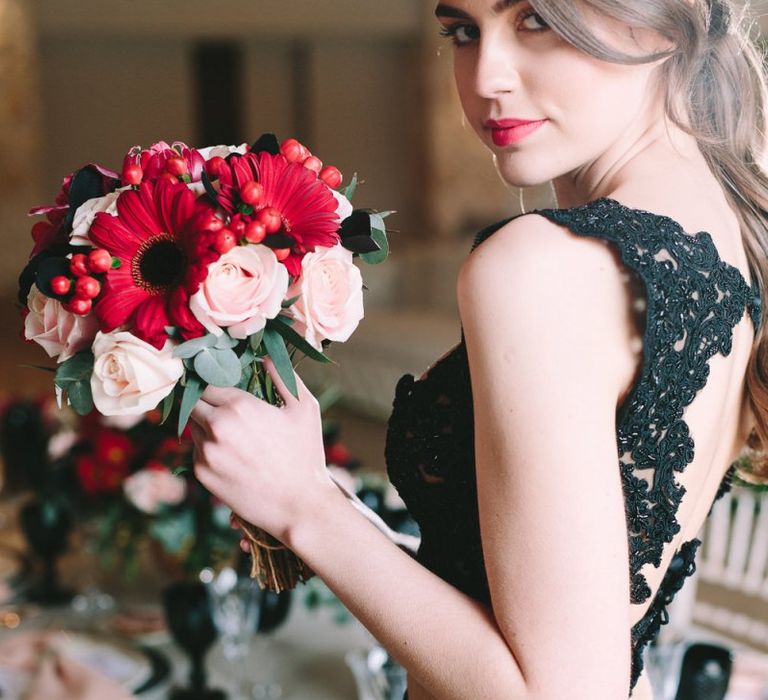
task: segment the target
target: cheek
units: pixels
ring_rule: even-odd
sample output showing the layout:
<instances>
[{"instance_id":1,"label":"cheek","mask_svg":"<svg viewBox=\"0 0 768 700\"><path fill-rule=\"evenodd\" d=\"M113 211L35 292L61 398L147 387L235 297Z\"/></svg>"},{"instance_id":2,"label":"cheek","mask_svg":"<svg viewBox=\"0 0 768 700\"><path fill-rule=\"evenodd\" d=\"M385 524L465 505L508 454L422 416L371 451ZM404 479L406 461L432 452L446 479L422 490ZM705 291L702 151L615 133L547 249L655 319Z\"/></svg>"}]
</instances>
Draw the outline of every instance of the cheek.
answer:
<instances>
[{"instance_id":1,"label":"cheek","mask_svg":"<svg viewBox=\"0 0 768 700\"><path fill-rule=\"evenodd\" d=\"M459 50L454 50L453 67L453 71L454 81L461 105L463 111L472 122L472 117L477 110L478 106L481 101L477 96L474 87L474 66L468 55L469 50L465 49L463 52Z\"/></svg>"}]
</instances>

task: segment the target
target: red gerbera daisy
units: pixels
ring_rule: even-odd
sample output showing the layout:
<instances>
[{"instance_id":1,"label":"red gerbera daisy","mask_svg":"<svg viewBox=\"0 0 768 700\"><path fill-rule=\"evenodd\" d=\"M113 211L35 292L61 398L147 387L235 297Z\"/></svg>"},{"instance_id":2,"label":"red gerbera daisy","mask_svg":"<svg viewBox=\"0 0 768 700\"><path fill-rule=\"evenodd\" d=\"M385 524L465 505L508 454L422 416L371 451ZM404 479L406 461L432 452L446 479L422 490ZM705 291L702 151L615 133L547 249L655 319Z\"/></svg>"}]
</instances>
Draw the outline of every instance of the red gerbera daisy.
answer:
<instances>
[{"instance_id":1,"label":"red gerbera daisy","mask_svg":"<svg viewBox=\"0 0 768 700\"><path fill-rule=\"evenodd\" d=\"M301 269L301 261L305 254L315 250L316 246L332 247L339 242L338 230L341 222L337 212L337 202L330 189L318 178L316 173L297 163L288 162L281 154L273 155L265 151L241 156L231 156L228 160L228 167L221 170L219 203L229 214L236 214L241 203L239 195L240 189L246 182L256 180L264 187L264 197L250 218L266 207L272 207L280 212L283 226L280 232L295 240L290 254L283 262L292 276L299 276Z\"/></svg>"},{"instance_id":2,"label":"red gerbera daisy","mask_svg":"<svg viewBox=\"0 0 768 700\"><path fill-rule=\"evenodd\" d=\"M163 347L167 338L165 326L175 326L186 339L205 334L204 328L190 312L188 302L207 275L207 265L219 258L214 246L216 233L206 227L213 217L211 208L195 197L185 184L166 180L143 182L138 189L123 192L117 200L117 217L101 212L97 214L88 234L95 246L107 249L121 264L107 273L102 296L93 309L103 331L108 332L126 324L135 335L159 349Z\"/></svg>"}]
</instances>

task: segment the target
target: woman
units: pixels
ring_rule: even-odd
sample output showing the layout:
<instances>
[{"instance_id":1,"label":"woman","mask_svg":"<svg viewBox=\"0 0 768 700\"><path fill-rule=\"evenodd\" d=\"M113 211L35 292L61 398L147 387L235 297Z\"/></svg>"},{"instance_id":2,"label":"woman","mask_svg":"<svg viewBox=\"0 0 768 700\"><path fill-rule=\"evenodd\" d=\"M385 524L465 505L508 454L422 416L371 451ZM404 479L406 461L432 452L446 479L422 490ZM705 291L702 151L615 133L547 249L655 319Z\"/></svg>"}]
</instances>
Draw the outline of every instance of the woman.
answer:
<instances>
[{"instance_id":1,"label":"woman","mask_svg":"<svg viewBox=\"0 0 768 700\"><path fill-rule=\"evenodd\" d=\"M693 569L698 532L715 499L729 487L734 462L750 433L766 442L766 350L759 290L766 285L768 181L761 167L764 84L759 58L738 27L728 0L581 0L443 0L435 9L443 33L454 43L455 78L467 120L493 154L502 179L519 188L552 181L559 206L498 223L480 233L458 276L457 290L463 340L418 380L407 374L398 384L385 448L390 476L422 528L422 542L416 561L389 541L352 507L326 476L317 402L302 384L296 401L267 364L287 404L278 409L236 390L208 389L195 411L196 471L201 481L243 517L264 528L293 549L409 671L409 700L487 698L532 699L652 697L641 654L665 618L663 608ZM275 436L267 445L241 439L257 428Z\"/></svg>"}]
</instances>

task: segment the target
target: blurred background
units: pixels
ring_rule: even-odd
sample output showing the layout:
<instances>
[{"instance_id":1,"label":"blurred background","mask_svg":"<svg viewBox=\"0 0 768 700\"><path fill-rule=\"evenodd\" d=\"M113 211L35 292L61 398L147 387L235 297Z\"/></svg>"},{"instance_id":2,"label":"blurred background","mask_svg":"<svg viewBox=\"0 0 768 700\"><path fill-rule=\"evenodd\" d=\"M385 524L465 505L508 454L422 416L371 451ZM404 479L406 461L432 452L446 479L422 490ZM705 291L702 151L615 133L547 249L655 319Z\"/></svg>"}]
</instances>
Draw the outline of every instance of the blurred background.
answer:
<instances>
[{"instance_id":1,"label":"blurred background","mask_svg":"<svg viewBox=\"0 0 768 700\"><path fill-rule=\"evenodd\" d=\"M161 0L0 0L0 227L5 245L0 261L0 396L17 444L41 438L50 454L53 436L72 432L64 419L51 428L51 375L22 365L48 364L40 347L22 342L16 280L31 250L29 208L53 203L63 176L92 161L117 171L128 148L177 139L196 146L252 142L265 131L299 139L324 161L340 168L346 183L355 171L362 181L354 206L397 210L387 221L392 256L383 266L364 266L366 315L351 341L328 348L338 367L301 366L310 386L334 396L325 413L331 461L349 474L348 485L400 532L418 533L384 476L384 437L397 379L407 371L419 375L461 339L455 296L456 273L478 229L521 210L521 193L500 183L489 155L463 121L453 85L450 41L439 38L431 0ZM131 640L131 652L105 645L95 654L92 635L78 637L82 658L98 656L102 669L123 665L122 687L142 690L142 697L167 697L171 683L183 684L196 656L179 639L197 635L202 649L212 644L203 632L168 630L152 610L162 602L168 620L168 586L211 562L220 542L201 553L184 550L169 564L169 543L190 533L188 520L134 523L134 531L104 528L109 510L90 509L64 546L36 542L32 530L19 527L18 515L25 503L21 489L0 493L0 549L26 552L25 557L0 556L0 632L47 628L56 620L67 629L93 634L94 624L114 642L117 627L103 623L118 614L146 623L132 632L123 618L121 637ZM678 657L658 652L659 668L681 669L684 640L699 639L754 651L740 696L731 686L732 700L767 697L762 653L768 652L768 584L764 583L768 542L768 510L760 494L722 499L702 554L701 581L690 581L664 634ZM328 591L319 586L289 608L284 597L260 600L262 640L256 661L263 684L230 689L231 697L402 698L397 666L360 626L337 625L340 607ZM71 588L71 595L37 608L3 599L2 582L19 582L46 557L59 560L57 590ZM155 541L131 559L135 577L129 584L121 564L107 572L94 564L93 542L119 541L132 547L139 531ZM214 685L231 683L230 666L243 654L220 630L211 671ZM525 191L525 210L554 204L549 186ZM146 425L123 445L110 433L109 449L150 440ZM0 643L0 687L9 697L14 678L3 674L3 649ZM70 526L49 514L47 527L69 532ZM768 16L757 2L756 40ZM193 601L189 590L178 589L175 599ZM305 611L326 609L324 622ZM96 453L104 435L92 433ZM147 594L135 603L138 588ZM157 682L150 684L147 663Z\"/></svg>"}]
</instances>

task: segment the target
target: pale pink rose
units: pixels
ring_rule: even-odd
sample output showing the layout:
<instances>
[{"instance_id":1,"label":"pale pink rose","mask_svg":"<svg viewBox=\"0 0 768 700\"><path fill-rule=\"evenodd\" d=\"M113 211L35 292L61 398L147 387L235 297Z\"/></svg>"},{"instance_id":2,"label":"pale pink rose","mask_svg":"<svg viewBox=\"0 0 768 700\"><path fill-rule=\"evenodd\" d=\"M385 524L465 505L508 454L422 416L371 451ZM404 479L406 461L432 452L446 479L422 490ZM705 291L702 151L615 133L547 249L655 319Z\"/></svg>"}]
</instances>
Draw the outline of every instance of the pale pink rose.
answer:
<instances>
[{"instance_id":1,"label":"pale pink rose","mask_svg":"<svg viewBox=\"0 0 768 700\"><path fill-rule=\"evenodd\" d=\"M184 479L174 475L166 469L143 469L126 478L123 485L126 498L138 509L149 514L155 514L165 505L175 505L179 503L186 497L187 485Z\"/></svg>"},{"instance_id":2,"label":"pale pink rose","mask_svg":"<svg viewBox=\"0 0 768 700\"><path fill-rule=\"evenodd\" d=\"M158 350L130 333L123 331L115 331L107 334L98 332L92 347L94 355L94 367L91 379L91 388L95 407L102 415L137 415L152 409L171 392L183 374L184 368L182 360L173 356L174 343L168 340L162 349Z\"/></svg>"},{"instance_id":3,"label":"pale pink rose","mask_svg":"<svg viewBox=\"0 0 768 700\"><path fill-rule=\"evenodd\" d=\"M299 299L290 307L290 312L296 320L294 327L315 348L322 350L321 340L326 339L339 342L346 341L357 327L364 315L363 306L363 284L360 270L354 265L352 252L339 245L328 248L319 246L303 257L301 274L288 290L288 298L300 295Z\"/></svg>"},{"instance_id":4,"label":"pale pink rose","mask_svg":"<svg viewBox=\"0 0 768 700\"><path fill-rule=\"evenodd\" d=\"M100 423L104 426L122 431L128 431L146 418L145 414L140 414L104 416Z\"/></svg>"},{"instance_id":5,"label":"pale pink rose","mask_svg":"<svg viewBox=\"0 0 768 700\"><path fill-rule=\"evenodd\" d=\"M60 302L41 293L36 286L32 284L27 299L29 313L26 317L24 325L25 338L40 344L50 357L57 357L57 362L63 362L91 344L99 328L97 320L91 314L80 316L67 311Z\"/></svg>"},{"instance_id":6,"label":"pale pink rose","mask_svg":"<svg viewBox=\"0 0 768 700\"><path fill-rule=\"evenodd\" d=\"M289 277L286 267L280 263L271 249L263 245L235 246L209 266L207 279L201 284L199 291L190 298L190 309L203 326L212 333L220 335L223 328L228 328L230 337L242 339L264 328L267 320L278 315L288 287Z\"/></svg>"},{"instance_id":7,"label":"pale pink rose","mask_svg":"<svg viewBox=\"0 0 768 700\"><path fill-rule=\"evenodd\" d=\"M197 150L206 161L214 157L220 157L224 158L233 153L241 155L246 153L248 149L248 143L243 143L238 146L228 145L219 145L198 149Z\"/></svg>"},{"instance_id":8,"label":"pale pink rose","mask_svg":"<svg viewBox=\"0 0 768 700\"><path fill-rule=\"evenodd\" d=\"M104 196L87 200L77 209L73 217L72 230L70 237L70 243L77 246L92 245L88 235L91 226L95 218L97 212L105 212L113 216L117 216L117 200L121 192L131 186L128 186L117 190Z\"/></svg>"}]
</instances>

